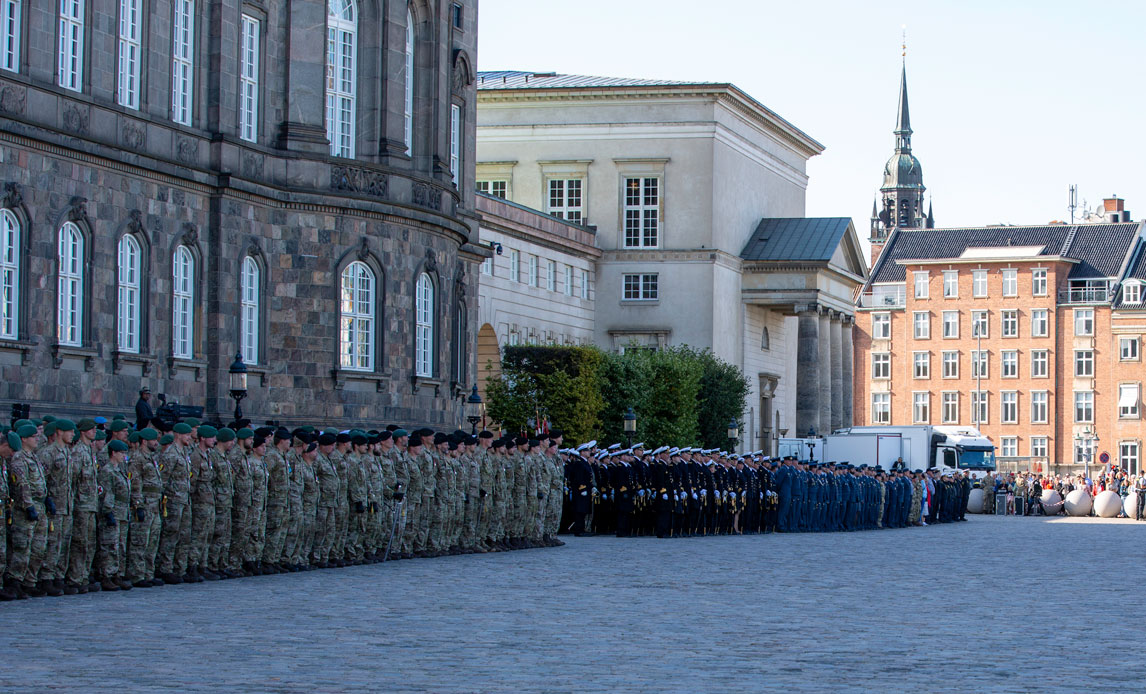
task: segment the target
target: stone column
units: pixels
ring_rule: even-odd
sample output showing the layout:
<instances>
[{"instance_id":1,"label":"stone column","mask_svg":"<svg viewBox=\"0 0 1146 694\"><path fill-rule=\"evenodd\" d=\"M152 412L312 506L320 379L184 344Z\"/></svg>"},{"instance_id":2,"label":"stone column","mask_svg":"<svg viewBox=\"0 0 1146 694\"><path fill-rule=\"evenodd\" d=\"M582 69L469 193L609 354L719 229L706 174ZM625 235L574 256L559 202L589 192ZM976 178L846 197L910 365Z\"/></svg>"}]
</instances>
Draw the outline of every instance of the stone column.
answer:
<instances>
[{"instance_id":1,"label":"stone column","mask_svg":"<svg viewBox=\"0 0 1146 694\"><path fill-rule=\"evenodd\" d=\"M311 0L293 0L285 5L289 14L287 61L279 68L285 70L287 87L285 117L279 126L278 145L285 149L315 153L329 152L329 143L326 136L325 112L326 26L327 7L325 1Z\"/></svg>"},{"instance_id":2,"label":"stone column","mask_svg":"<svg viewBox=\"0 0 1146 694\"><path fill-rule=\"evenodd\" d=\"M798 314L798 339L797 362L796 423L792 436L804 436L812 428L821 431L819 407L821 366L819 344L819 318L813 310Z\"/></svg>"},{"instance_id":3,"label":"stone column","mask_svg":"<svg viewBox=\"0 0 1146 694\"><path fill-rule=\"evenodd\" d=\"M832 376L830 372L832 360L831 321L830 312L824 311L819 316L819 347L821 373L819 381L820 391L819 405L820 409L820 425L817 429L817 434L822 436L830 433L832 410Z\"/></svg>"},{"instance_id":4,"label":"stone column","mask_svg":"<svg viewBox=\"0 0 1146 694\"><path fill-rule=\"evenodd\" d=\"M843 350L842 346L843 334L842 314L833 312L830 325L831 363L831 429L834 430L843 426Z\"/></svg>"},{"instance_id":5,"label":"stone column","mask_svg":"<svg viewBox=\"0 0 1146 694\"><path fill-rule=\"evenodd\" d=\"M842 329L842 365L841 369L842 381L842 426L847 427L854 425L853 413L854 383L854 357L853 344L854 317L848 316L844 318Z\"/></svg>"}]
</instances>

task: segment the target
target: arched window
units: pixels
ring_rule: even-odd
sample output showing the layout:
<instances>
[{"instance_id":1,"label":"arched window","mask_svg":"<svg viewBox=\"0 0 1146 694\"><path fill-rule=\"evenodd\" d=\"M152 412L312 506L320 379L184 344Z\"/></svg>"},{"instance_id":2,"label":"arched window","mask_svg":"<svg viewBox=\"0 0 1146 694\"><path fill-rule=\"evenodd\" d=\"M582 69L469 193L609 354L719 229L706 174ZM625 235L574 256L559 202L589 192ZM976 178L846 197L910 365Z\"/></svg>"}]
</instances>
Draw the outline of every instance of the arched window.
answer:
<instances>
[{"instance_id":1,"label":"arched window","mask_svg":"<svg viewBox=\"0 0 1146 694\"><path fill-rule=\"evenodd\" d=\"M85 21L84 14L84 0L60 0L58 43L58 83L60 87L74 91L82 91Z\"/></svg>"},{"instance_id":2,"label":"arched window","mask_svg":"<svg viewBox=\"0 0 1146 694\"><path fill-rule=\"evenodd\" d=\"M355 8L352 0L329 0L327 27L326 106L327 133L331 155L350 158L354 157L356 78L356 53L357 25Z\"/></svg>"},{"instance_id":3,"label":"arched window","mask_svg":"<svg viewBox=\"0 0 1146 694\"><path fill-rule=\"evenodd\" d=\"M422 273L418 279L416 287L416 315L415 348L416 376L423 377L433 377L434 326L434 283L428 274Z\"/></svg>"},{"instance_id":4,"label":"arched window","mask_svg":"<svg viewBox=\"0 0 1146 694\"><path fill-rule=\"evenodd\" d=\"M341 273L340 322L340 366L345 369L363 371L374 371L375 296L376 292L375 276L371 269L363 262L356 261L349 264Z\"/></svg>"},{"instance_id":5,"label":"arched window","mask_svg":"<svg viewBox=\"0 0 1146 694\"><path fill-rule=\"evenodd\" d=\"M0 69L18 73L20 61L21 25L22 13L21 0L0 0Z\"/></svg>"},{"instance_id":6,"label":"arched window","mask_svg":"<svg viewBox=\"0 0 1146 694\"><path fill-rule=\"evenodd\" d=\"M761 348L763 350L770 350L770 337L768 328L766 327L762 328Z\"/></svg>"},{"instance_id":7,"label":"arched window","mask_svg":"<svg viewBox=\"0 0 1146 694\"><path fill-rule=\"evenodd\" d=\"M174 0L173 14L172 83L172 121L187 126L192 124L193 111L194 63L195 0Z\"/></svg>"},{"instance_id":8,"label":"arched window","mask_svg":"<svg viewBox=\"0 0 1146 694\"><path fill-rule=\"evenodd\" d=\"M415 39L414 19L413 12L408 9L407 18L405 54L405 83L404 106L404 140L408 153L412 155L413 129L414 77L414 61Z\"/></svg>"},{"instance_id":9,"label":"arched window","mask_svg":"<svg viewBox=\"0 0 1146 694\"><path fill-rule=\"evenodd\" d=\"M117 314L118 336L118 350L122 352L136 353L140 352L140 315L141 293L142 256L140 244L128 233L122 237L118 246L118 307Z\"/></svg>"},{"instance_id":10,"label":"arched window","mask_svg":"<svg viewBox=\"0 0 1146 694\"><path fill-rule=\"evenodd\" d=\"M20 222L12 211L3 208L0 212L0 338L18 340L19 328L21 236Z\"/></svg>"},{"instance_id":11,"label":"arched window","mask_svg":"<svg viewBox=\"0 0 1146 694\"><path fill-rule=\"evenodd\" d=\"M247 256L242 263L241 282L241 351L244 363L253 365L258 363L260 335L260 292L261 270L258 263L253 257Z\"/></svg>"},{"instance_id":12,"label":"arched window","mask_svg":"<svg viewBox=\"0 0 1146 694\"><path fill-rule=\"evenodd\" d=\"M193 359L193 352L195 259L190 250L185 246L180 245L173 254L173 319L172 323L173 351L174 357L182 359Z\"/></svg>"},{"instance_id":13,"label":"arched window","mask_svg":"<svg viewBox=\"0 0 1146 694\"><path fill-rule=\"evenodd\" d=\"M119 7L117 100L120 105L132 109L139 109L143 13L143 0L120 0Z\"/></svg>"},{"instance_id":14,"label":"arched window","mask_svg":"<svg viewBox=\"0 0 1146 694\"><path fill-rule=\"evenodd\" d=\"M79 347L82 343L83 304L84 238L79 228L73 222L67 222L60 228L58 244L58 314L57 337L60 344Z\"/></svg>"}]
</instances>

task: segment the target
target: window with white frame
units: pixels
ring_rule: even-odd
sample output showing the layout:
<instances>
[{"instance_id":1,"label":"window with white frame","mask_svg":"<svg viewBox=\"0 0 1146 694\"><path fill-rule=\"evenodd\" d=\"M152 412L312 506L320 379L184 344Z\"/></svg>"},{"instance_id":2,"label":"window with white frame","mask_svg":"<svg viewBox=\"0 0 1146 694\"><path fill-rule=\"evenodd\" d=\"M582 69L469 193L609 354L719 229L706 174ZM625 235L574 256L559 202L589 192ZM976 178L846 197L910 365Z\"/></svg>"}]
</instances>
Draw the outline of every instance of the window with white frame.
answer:
<instances>
[{"instance_id":1,"label":"window with white frame","mask_svg":"<svg viewBox=\"0 0 1146 694\"><path fill-rule=\"evenodd\" d=\"M19 220L11 210L0 208L0 338L14 340L19 338L19 316L21 281L21 258L22 230Z\"/></svg>"},{"instance_id":2,"label":"window with white frame","mask_svg":"<svg viewBox=\"0 0 1146 694\"><path fill-rule=\"evenodd\" d=\"M408 154L413 155L413 122L415 55L415 34L414 17L412 11L408 10L406 19L404 76L404 141Z\"/></svg>"},{"instance_id":3,"label":"window with white frame","mask_svg":"<svg viewBox=\"0 0 1146 694\"><path fill-rule=\"evenodd\" d=\"M623 291L622 298L627 301L650 301L659 299L659 278L657 274L624 274L623 279Z\"/></svg>"},{"instance_id":4,"label":"window with white frame","mask_svg":"<svg viewBox=\"0 0 1146 694\"><path fill-rule=\"evenodd\" d=\"M260 63L261 24L260 20L244 13L241 18L239 122L240 139L251 142L256 142L258 138Z\"/></svg>"},{"instance_id":5,"label":"window with white frame","mask_svg":"<svg viewBox=\"0 0 1146 694\"><path fill-rule=\"evenodd\" d=\"M521 282L520 267L520 252L512 248L509 252L509 275L511 280L515 282Z\"/></svg>"},{"instance_id":6,"label":"window with white frame","mask_svg":"<svg viewBox=\"0 0 1146 694\"><path fill-rule=\"evenodd\" d=\"M1130 474L1135 475L1139 474L1140 468L1140 443L1137 441L1123 441L1119 443L1119 468Z\"/></svg>"},{"instance_id":7,"label":"window with white frame","mask_svg":"<svg viewBox=\"0 0 1146 694\"><path fill-rule=\"evenodd\" d=\"M1043 378L1048 377L1048 367L1049 359L1047 350L1031 350L1031 377L1036 378Z\"/></svg>"},{"instance_id":8,"label":"window with white frame","mask_svg":"<svg viewBox=\"0 0 1146 694\"><path fill-rule=\"evenodd\" d=\"M1037 268L1032 270L1032 294L1035 296L1047 296L1047 269L1043 268Z\"/></svg>"},{"instance_id":9,"label":"window with white frame","mask_svg":"<svg viewBox=\"0 0 1146 694\"><path fill-rule=\"evenodd\" d=\"M1017 350L1005 350L1001 352L1001 377L1006 378L1018 378L1018 371L1019 358Z\"/></svg>"},{"instance_id":10,"label":"window with white frame","mask_svg":"<svg viewBox=\"0 0 1146 694\"><path fill-rule=\"evenodd\" d=\"M355 140L357 80L357 19L355 6L352 0L328 0L326 59L326 128L332 156L351 158L355 157Z\"/></svg>"},{"instance_id":11,"label":"window with white frame","mask_svg":"<svg viewBox=\"0 0 1146 694\"><path fill-rule=\"evenodd\" d=\"M481 265L481 272L483 275L492 276L493 274L493 257L488 258L484 259Z\"/></svg>"},{"instance_id":12,"label":"window with white frame","mask_svg":"<svg viewBox=\"0 0 1146 694\"><path fill-rule=\"evenodd\" d=\"M1048 309L1033 309L1031 312L1031 337L1047 337L1049 329Z\"/></svg>"},{"instance_id":13,"label":"window with white frame","mask_svg":"<svg viewBox=\"0 0 1146 694\"><path fill-rule=\"evenodd\" d=\"M971 337L976 338L981 337L985 339L989 336L988 311L971 311Z\"/></svg>"},{"instance_id":14,"label":"window with white frame","mask_svg":"<svg viewBox=\"0 0 1146 694\"><path fill-rule=\"evenodd\" d=\"M1030 392L1031 406L1030 419L1032 424L1044 424L1048 423L1049 415L1049 392L1045 390L1038 390Z\"/></svg>"},{"instance_id":15,"label":"window with white frame","mask_svg":"<svg viewBox=\"0 0 1146 694\"><path fill-rule=\"evenodd\" d=\"M1018 311L1013 309L1000 311L1001 319L1002 337L1007 338L1011 338L1018 337L1019 332L1018 323L1019 325Z\"/></svg>"},{"instance_id":16,"label":"window with white frame","mask_svg":"<svg viewBox=\"0 0 1146 694\"><path fill-rule=\"evenodd\" d=\"M1130 304L1137 304L1141 303L1141 284L1136 281L1129 281L1124 284L1123 291L1123 303Z\"/></svg>"},{"instance_id":17,"label":"window with white frame","mask_svg":"<svg viewBox=\"0 0 1146 694\"><path fill-rule=\"evenodd\" d=\"M375 336L376 284L375 274L364 262L356 261L347 265L341 273L340 292L340 365L342 369L358 371L373 371L375 362Z\"/></svg>"},{"instance_id":18,"label":"window with white frame","mask_svg":"<svg viewBox=\"0 0 1146 694\"><path fill-rule=\"evenodd\" d=\"M132 109L139 109L142 38L142 20L143 0L119 0L117 101L119 105Z\"/></svg>"},{"instance_id":19,"label":"window with white frame","mask_svg":"<svg viewBox=\"0 0 1146 694\"><path fill-rule=\"evenodd\" d=\"M971 393L972 423L977 424L989 423L989 392L974 390Z\"/></svg>"},{"instance_id":20,"label":"window with white frame","mask_svg":"<svg viewBox=\"0 0 1146 694\"><path fill-rule=\"evenodd\" d=\"M434 373L433 364L435 307L435 288L431 277L426 273L422 273L418 279L416 289L416 325L415 340L416 376L423 377L433 377Z\"/></svg>"},{"instance_id":21,"label":"window with white frame","mask_svg":"<svg viewBox=\"0 0 1146 694\"><path fill-rule=\"evenodd\" d=\"M929 298L929 273L925 271L913 271L914 299L925 299Z\"/></svg>"},{"instance_id":22,"label":"window with white frame","mask_svg":"<svg viewBox=\"0 0 1146 694\"><path fill-rule=\"evenodd\" d=\"M566 179L548 179L548 194L547 213L574 223L583 223L583 178L568 178Z\"/></svg>"},{"instance_id":23,"label":"window with white frame","mask_svg":"<svg viewBox=\"0 0 1146 694\"><path fill-rule=\"evenodd\" d=\"M1047 458L1048 456L1049 442L1047 437L1031 437L1030 442L1030 451L1031 457L1038 458Z\"/></svg>"},{"instance_id":24,"label":"window with white frame","mask_svg":"<svg viewBox=\"0 0 1146 694\"><path fill-rule=\"evenodd\" d=\"M986 270L972 270L972 294L974 298L984 298L988 296L988 275Z\"/></svg>"},{"instance_id":25,"label":"window with white frame","mask_svg":"<svg viewBox=\"0 0 1146 694\"><path fill-rule=\"evenodd\" d=\"M12 72L19 72L22 19L22 0L0 0L0 69Z\"/></svg>"},{"instance_id":26,"label":"window with white frame","mask_svg":"<svg viewBox=\"0 0 1146 694\"><path fill-rule=\"evenodd\" d=\"M915 339L928 339L930 334L930 313L926 311L913 312L914 335Z\"/></svg>"},{"instance_id":27,"label":"window with white frame","mask_svg":"<svg viewBox=\"0 0 1146 694\"><path fill-rule=\"evenodd\" d=\"M82 86L85 31L84 8L84 0L60 0L58 60L58 86L73 91L82 91Z\"/></svg>"},{"instance_id":28,"label":"window with white frame","mask_svg":"<svg viewBox=\"0 0 1146 694\"><path fill-rule=\"evenodd\" d=\"M1018 424L1018 393L1015 391L1001 391L1001 421L1005 424Z\"/></svg>"},{"instance_id":29,"label":"window with white frame","mask_svg":"<svg viewBox=\"0 0 1146 694\"><path fill-rule=\"evenodd\" d=\"M58 309L57 338L60 345L81 346L83 338L84 283L84 236L78 227L72 222L66 222L60 229L58 243L58 291L57 295Z\"/></svg>"},{"instance_id":30,"label":"window with white frame","mask_svg":"<svg viewBox=\"0 0 1146 694\"><path fill-rule=\"evenodd\" d=\"M1018 457L1018 439L1015 437L1001 437L1001 456L1010 458L1011 457Z\"/></svg>"},{"instance_id":31,"label":"window with white frame","mask_svg":"<svg viewBox=\"0 0 1146 694\"><path fill-rule=\"evenodd\" d=\"M460 160L461 130L461 109L459 105L453 103L450 110L451 119L450 124L450 147L449 164L453 183L456 188L460 187L460 179L461 173Z\"/></svg>"},{"instance_id":32,"label":"window with white frame","mask_svg":"<svg viewBox=\"0 0 1146 694\"><path fill-rule=\"evenodd\" d=\"M943 378L959 378L959 355L958 351L944 351L941 356L942 366L942 372Z\"/></svg>"},{"instance_id":33,"label":"window with white frame","mask_svg":"<svg viewBox=\"0 0 1146 694\"><path fill-rule=\"evenodd\" d=\"M890 393L872 393L872 420L873 424L890 424Z\"/></svg>"},{"instance_id":34,"label":"window with white frame","mask_svg":"<svg viewBox=\"0 0 1146 694\"><path fill-rule=\"evenodd\" d=\"M1093 377L1094 373L1094 355L1093 350L1075 350L1075 377Z\"/></svg>"},{"instance_id":35,"label":"window with white frame","mask_svg":"<svg viewBox=\"0 0 1146 694\"><path fill-rule=\"evenodd\" d=\"M959 311L943 311L942 315L943 327L943 337L947 339L959 338Z\"/></svg>"},{"instance_id":36,"label":"window with white frame","mask_svg":"<svg viewBox=\"0 0 1146 694\"><path fill-rule=\"evenodd\" d=\"M243 259L240 279L241 317L240 333L241 341L240 350L243 356L243 361L249 365L258 364L260 337L260 305L261 269L258 262L252 256L248 256Z\"/></svg>"},{"instance_id":37,"label":"window with white frame","mask_svg":"<svg viewBox=\"0 0 1146 694\"><path fill-rule=\"evenodd\" d=\"M971 350L971 378L989 378L989 350Z\"/></svg>"},{"instance_id":38,"label":"window with white frame","mask_svg":"<svg viewBox=\"0 0 1146 694\"><path fill-rule=\"evenodd\" d=\"M1094 333L1094 314L1093 309L1074 309L1074 316L1075 336L1092 336Z\"/></svg>"},{"instance_id":39,"label":"window with white frame","mask_svg":"<svg viewBox=\"0 0 1146 694\"><path fill-rule=\"evenodd\" d=\"M871 353L872 363L872 378L885 380L890 378L890 371L891 357L890 353L876 352Z\"/></svg>"},{"instance_id":40,"label":"window with white frame","mask_svg":"<svg viewBox=\"0 0 1146 694\"><path fill-rule=\"evenodd\" d=\"M1075 454L1075 465L1081 465L1087 464L1094 462L1096 445L1092 437L1081 441L1076 440L1074 448Z\"/></svg>"},{"instance_id":41,"label":"window with white frame","mask_svg":"<svg viewBox=\"0 0 1146 694\"><path fill-rule=\"evenodd\" d=\"M528 258L528 280L527 284L532 287L539 287L538 278L539 274L538 259L536 255L530 255Z\"/></svg>"},{"instance_id":42,"label":"window with white frame","mask_svg":"<svg viewBox=\"0 0 1146 694\"><path fill-rule=\"evenodd\" d=\"M1135 383L1129 384L1125 383L1119 385L1119 399L1118 403L1120 419L1139 419L1139 403L1140 397L1139 388L1139 384Z\"/></svg>"},{"instance_id":43,"label":"window with white frame","mask_svg":"<svg viewBox=\"0 0 1146 694\"><path fill-rule=\"evenodd\" d=\"M556 290L556 284L557 266L555 260L546 260L546 287L548 291L555 292Z\"/></svg>"},{"instance_id":44,"label":"window with white frame","mask_svg":"<svg viewBox=\"0 0 1146 694\"><path fill-rule=\"evenodd\" d=\"M117 275L117 348L120 352L135 353L140 351L142 254L140 245L132 235L126 234L120 240L117 251L118 258Z\"/></svg>"},{"instance_id":45,"label":"window with white frame","mask_svg":"<svg viewBox=\"0 0 1146 694\"><path fill-rule=\"evenodd\" d=\"M580 298L587 301L590 297L590 285L589 272L586 270L580 270Z\"/></svg>"},{"instance_id":46,"label":"window with white frame","mask_svg":"<svg viewBox=\"0 0 1146 694\"><path fill-rule=\"evenodd\" d=\"M1094 418L1094 395L1093 391L1076 391L1074 394L1074 403L1075 407L1074 420L1075 423L1092 423Z\"/></svg>"},{"instance_id":47,"label":"window with white frame","mask_svg":"<svg viewBox=\"0 0 1146 694\"><path fill-rule=\"evenodd\" d=\"M625 177L624 208L624 248L652 248L659 246L660 214L661 197L660 190L661 180L656 177Z\"/></svg>"},{"instance_id":48,"label":"window with white frame","mask_svg":"<svg viewBox=\"0 0 1146 694\"><path fill-rule=\"evenodd\" d=\"M173 298L172 343L173 357L180 359L192 359L194 355L193 343L194 319L195 259L189 248L180 245L173 254Z\"/></svg>"},{"instance_id":49,"label":"window with white frame","mask_svg":"<svg viewBox=\"0 0 1146 694\"><path fill-rule=\"evenodd\" d=\"M563 270L563 289L562 293L568 296L573 296L574 294L573 267L566 265Z\"/></svg>"},{"instance_id":50,"label":"window with white frame","mask_svg":"<svg viewBox=\"0 0 1146 694\"><path fill-rule=\"evenodd\" d=\"M941 419L944 424L957 424L959 420L959 392L942 392L942 406Z\"/></svg>"},{"instance_id":51,"label":"window with white frame","mask_svg":"<svg viewBox=\"0 0 1146 694\"><path fill-rule=\"evenodd\" d=\"M930 392L915 392L913 395L913 423L918 424L928 424L930 421Z\"/></svg>"},{"instance_id":52,"label":"window with white frame","mask_svg":"<svg viewBox=\"0 0 1146 694\"><path fill-rule=\"evenodd\" d=\"M1121 361L1139 361L1139 336L1123 336L1119 338L1119 352Z\"/></svg>"},{"instance_id":53,"label":"window with white frame","mask_svg":"<svg viewBox=\"0 0 1146 694\"><path fill-rule=\"evenodd\" d=\"M929 379L930 375L930 352L913 352L913 377L916 379Z\"/></svg>"},{"instance_id":54,"label":"window with white frame","mask_svg":"<svg viewBox=\"0 0 1146 694\"><path fill-rule=\"evenodd\" d=\"M1014 297L1018 296L1017 274L1017 269L1009 269L1002 269L1002 293L1004 297Z\"/></svg>"},{"instance_id":55,"label":"window with white frame","mask_svg":"<svg viewBox=\"0 0 1146 694\"><path fill-rule=\"evenodd\" d=\"M872 335L873 339L890 339L891 335L891 313L872 313Z\"/></svg>"},{"instance_id":56,"label":"window with white frame","mask_svg":"<svg viewBox=\"0 0 1146 694\"><path fill-rule=\"evenodd\" d=\"M192 123L194 78L194 48L195 4L194 0L174 0L173 11L172 90L172 121L189 127Z\"/></svg>"},{"instance_id":57,"label":"window with white frame","mask_svg":"<svg viewBox=\"0 0 1146 694\"><path fill-rule=\"evenodd\" d=\"M943 294L945 298L958 298L958 272L951 270L949 271L943 271Z\"/></svg>"},{"instance_id":58,"label":"window with white frame","mask_svg":"<svg viewBox=\"0 0 1146 694\"><path fill-rule=\"evenodd\" d=\"M508 180L498 179L490 179L486 180L478 180L475 184L475 189L479 192L503 199L507 199L508 184Z\"/></svg>"}]
</instances>

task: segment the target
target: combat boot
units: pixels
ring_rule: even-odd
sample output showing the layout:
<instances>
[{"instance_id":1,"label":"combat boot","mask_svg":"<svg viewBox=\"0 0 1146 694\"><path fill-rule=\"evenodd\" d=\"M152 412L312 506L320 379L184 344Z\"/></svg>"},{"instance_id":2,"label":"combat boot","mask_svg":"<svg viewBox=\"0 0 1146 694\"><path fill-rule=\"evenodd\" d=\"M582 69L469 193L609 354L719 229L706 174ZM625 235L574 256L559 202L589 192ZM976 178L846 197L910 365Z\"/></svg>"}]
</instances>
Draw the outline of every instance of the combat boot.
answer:
<instances>
[{"instance_id":1,"label":"combat boot","mask_svg":"<svg viewBox=\"0 0 1146 694\"><path fill-rule=\"evenodd\" d=\"M58 578L53 581L53 587L59 590L61 594L65 594L65 583L62 578Z\"/></svg>"},{"instance_id":2,"label":"combat boot","mask_svg":"<svg viewBox=\"0 0 1146 694\"><path fill-rule=\"evenodd\" d=\"M221 576L218 574L204 567L199 567L199 574L204 579L208 581L215 581L220 580Z\"/></svg>"},{"instance_id":3,"label":"combat boot","mask_svg":"<svg viewBox=\"0 0 1146 694\"><path fill-rule=\"evenodd\" d=\"M80 585L69 582L64 586L64 594L70 596L79 594Z\"/></svg>"},{"instance_id":4,"label":"combat boot","mask_svg":"<svg viewBox=\"0 0 1146 694\"><path fill-rule=\"evenodd\" d=\"M125 591L130 590L134 587L133 584L122 577L117 577L113 580L119 585L120 589Z\"/></svg>"},{"instance_id":5,"label":"combat boot","mask_svg":"<svg viewBox=\"0 0 1146 694\"><path fill-rule=\"evenodd\" d=\"M54 581L45 580L41 582L41 586L40 586L42 593L52 597L58 597L64 594L62 588L57 588Z\"/></svg>"},{"instance_id":6,"label":"combat boot","mask_svg":"<svg viewBox=\"0 0 1146 694\"><path fill-rule=\"evenodd\" d=\"M108 577L103 580L100 585L102 590L107 592L111 592L120 590L120 588L113 578Z\"/></svg>"},{"instance_id":7,"label":"combat boot","mask_svg":"<svg viewBox=\"0 0 1146 694\"><path fill-rule=\"evenodd\" d=\"M149 580L140 580L131 584L137 588L147 588L154 587L154 584Z\"/></svg>"},{"instance_id":8,"label":"combat boot","mask_svg":"<svg viewBox=\"0 0 1146 694\"><path fill-rule=\"evenodd\" d=\"M182 577L172 572L167 573L163 574L159 577L165 584L177 585L182 583Z\"/></svg>"},{"instance_id":9,"label":"combat boot","mask_svg":"<svg viewBox=\"0 0 1146 694\"><path fill-rule=\"evenodd\" d=\"M0 601L12 601L18 599L18 593L14 586L12 581L6 579L3 584L3 588L0 588Z\"/></svg>"}]
</instances>

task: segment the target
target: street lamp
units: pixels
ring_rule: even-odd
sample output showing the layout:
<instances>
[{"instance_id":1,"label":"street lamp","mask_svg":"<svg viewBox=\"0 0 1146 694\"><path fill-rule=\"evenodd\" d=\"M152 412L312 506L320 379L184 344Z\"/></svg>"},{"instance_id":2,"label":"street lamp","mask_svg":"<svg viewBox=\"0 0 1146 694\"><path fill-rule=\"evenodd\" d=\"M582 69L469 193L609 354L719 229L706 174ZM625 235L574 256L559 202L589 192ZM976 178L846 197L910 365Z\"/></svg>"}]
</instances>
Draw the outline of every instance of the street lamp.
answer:
<instances>
[{"instance_id":1,"label":"street lamp","mask_svg":"<svg viewBox=\"0 0 1146 694\"><path fill-rule=\"evenodd\" d=\"M628 443L630 449L632 446L632 442L636 434L637 416L630 405L623 415L623 431Z\"/></svg>"},{"instance_id":2,"label":"street lamp","mask_svg":"<svg viewBox=\"0 0 1146 694\"><path fill-rule=\"evenodd\" d=\"M1088 480L1090 476L1089 470L1094 450L1100 439L1092 430L1088 425L1080 434L1076 434L1074 438L1076 444L1081 450L1085 468L1085 475Z\"/></svg>"},{"instance_id":3,"label":"street lamp","mask_svg":"<svg viewBox=\"0 0 1146 694\"><path fill-rule=\"evenodd\" d=\"M814 462L814 455L815 441L810 440L805 443L809 449L809 455L808 462ZM816 438L816 433L813 427L809 427L809 430L807 436L808 439L812 439Z\"/></svg>"},{"instance_id":4,"label":"street lamp","mask_svg":"<svg viewBox=\"0 0 1146 694\"><path fill-rule=\"evenodd\" d=\"M478 391L478 387L475 383L471 393L468 397L465 405L467 416L467 420L471 423L472 429L472 434L476 436L477 432L476 427L478 422L482 419L484 407L482 399Z\"/></svg>"},{"instance_id":5,"label":"street lamp","mask_svg":"<svg viewBox=\"0 0 1146 694\"><path fill-rule=\"evenodd\" d=\"M739 429L737 421L735 419L731 419L727 427L727 436L729 440L730 452L735 452L735 448L739 437Z\"/></svg>"},{"instance_id":6,"label":"street lamp","mask_svg":"<svg viewBox=\"0 0 1146 694\"><path fill-rule=\"evenodd\" d=\"M234 419L236 427L242 426L240 425L242 414L240 402L248 394L247 383L248 368L243 361L241 352L236 354L235 359L229 368L230 388L230 395L235 401Z\"/></svg>"}]
</instances>

